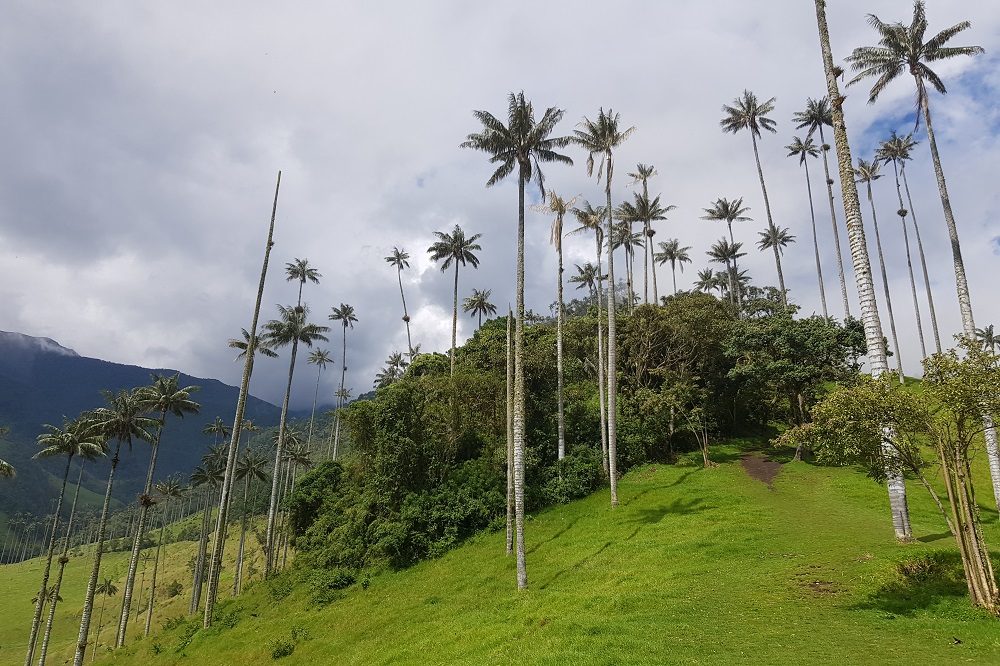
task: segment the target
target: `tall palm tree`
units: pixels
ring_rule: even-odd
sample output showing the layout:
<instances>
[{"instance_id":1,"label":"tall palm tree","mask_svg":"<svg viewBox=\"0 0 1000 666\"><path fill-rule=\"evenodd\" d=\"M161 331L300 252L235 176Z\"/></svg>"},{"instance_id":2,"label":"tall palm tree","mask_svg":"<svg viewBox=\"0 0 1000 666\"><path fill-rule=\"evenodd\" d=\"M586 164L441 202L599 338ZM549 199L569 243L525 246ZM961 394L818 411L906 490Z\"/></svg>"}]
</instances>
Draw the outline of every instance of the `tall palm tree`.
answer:
<instances>
[{"instance_id":1,"label":"tall palm tree","mask_svg":"<svg viewBox=\"0 0 1000 666\"><path fill-rule=\"evenodd\" d=\"M815 158L819 156L820 152L811 138L807 136L805 140L794 135L792 143L785 147L789 157L798 157L800 165L804 168L810 211L812 232L814 243L814 251L820 297L824 319L829 317L825 293L825 289L822 271L816 225L816 220L809 171L808 158Z\"/></svg>"},{"instance_id":2,"label":"tall palm tree","mask_svg":"<svg viewBox=\"0 0 1000 666\"><path fill-rule=\"evenodd\" d=\"M641 220L644 224L643 235L644 257L644 303L649 304L649 294L648 285L652 237L655 233L651 228L651 219L641 214ZM648 179L658 174L654 166L638 163L635 171L627 174L633 180L633 184L642 183L642 199L648 204L649 200L648 185ZM658 301L654 291L654 304ZM655 280L655 266L654 268L654 282Z\"/></svg>"},{"instance_id":3,"label":"tall palm tree","mask_svg":"<svg viewBox=\"0 0 1000 666\"><path fill-rule=\"evenodd\" d=\"M381 372L376 375L375 382L376 388L382 388L393 383L402 377L408 364L402 353L394 350L386 360L385 365Z\"/></svg>"},{"instance_id":4,"label":"tall palm tree","mask_svg":"<svg viewBox=\"0 0 1000 666\"><path fill-rule=\"evenodd\" d=\"M596 303L596 294L598 278L598 267L589 261L582 265L574 264L577 271L576 275L570 277L568 281L577 285L577 289L585 287L588 289L588 297L590 301Z\"/></svg>"},{"instance_id":5,"label":"tall palm tree","mask_svg":"<svg viewBox=\"0 0 1000 666\"><path fill-rule=\"evenodd\" d=\"M478 327L482 327L482 318L485 313L487 316L496 314L497 310L496 306L489 301L493 290L483 290L473 289L472 295L463 299L463 311L469 313L473 316L478 316Z\"/></svg>"},{"instance_id":6,"label":"tall palm tree","mask_svg":"<svg viewBox=\"0 0 1000 666\"><path fill-rule=\"evenodd\" d=\"M327 365L332 363L332 356L328 350L317 348L310 352L307 358L307 363L317 366L317 378L314 393L314 399L311 412L309 427L307 438L307 446L311 447L314 424L315 413L318 400L318 392L322 373L326 369Z\"/></svg>"},{"instance_id":7,"label":"tall palm tree","mask_svg":"<svg viewBox=\"0 0 1000 666\"><path fill-rule=\"evenodd\" d=\"M194 468L190 478L191 488L201 488L203 492L201 528L192 581L192 590L189 608L189 614L196 613L201 604L201 598L206 576L207 547L211 529L211 512L215 491L224 481L224 468L222 464L226 453L220 446L212 446L202 458L202 464Z\"/></svg>"},{"instance_id":8,"label":"tall palm tree","mask_svg":"<svg viewBox=\"0 0 1000 666\"><path fill-rule=\"evenodd\" d=\"M861 319L864 329L871 374L876 377L888 370L886 349L876 301L857 188L854 178L853 163L842 105L845 97L840 94L837 77L843 72L834 63L826 15L826 0L814 0L821 55L827 87L827 95L831 102L832 124L837 155L846 225L860 303ZM888 463L886 476L890 508L896 538L903 540L911 539L911 531L904 479L892 463ZM887 461L891 461L894 450L891 443L892 429L887 426L882 449Z\"/></svg>"},{"instance_id":9,"label":"tall palm tree","mask_svg":"<svg viewBox=\"0 0 1000 666\"><path fill-rule=\"evenodd\" d=\"M151 630L152 616L156 598L156 589L158 569L166 524L168 523L168 509L174 507L172 503L182 497L184 491L182 486L177 478L169 478L156 484L155 489L162 499L160 507L160 529L154 559L149 601L146 611L146 617L144 631L144 636L148 636Z\"/></svg>"},{"instance_id":10,"label":"tall palm tree","mask_svg":"<svg viewBox=\"0 0 1000 666\"><path fill-rule=\"evenodd\" d=\"M814 133L818 132L820 136L821 147L835 249L845 319L850 315L850 307L848 297L848 293L840 242L839 226L837 222L836 211L833 189L834 181L830 175L827 154L831 146L825 141L824 126L832 126L832 111L827 97L822 97L818 99L807 98L805 109L794 114L793 119L797 129L808 129L806 139L811 138Z\"/></svg>"},{"instance_id":11,"label":"tall palm tree","mask_svg":"<svg viewBox=\"0 0 1000 666\"><path fill-rule=\"evenodd\" d=\"M635 249L642 246L641 233L632 229L632 223L638 219L633 208L627 204L622 204L615 210L615 216L619 221L613 228L613 233L609 238L609 257L616 249L623 248L624 252L626 272L626 285L629 311L633 308L637 299L633 287L632 275L633 271Z\"/></svg>"},{"instance_id":12,"label":"tall palm tree","mask_svg":"<svg viewBox=\"0 0 1000 666\"><path fill-rule=\"evenodd\" d=\"M41 583L36 599L25 662L26 666L31 666L33 659L44 603L50 597L47 593L52 561L55 549L58 524L73 459L77 456L92 460L103 453L103 442L100 435L86 419L66 420L62 427L44 425L46 432L38 436L36 441L41 448L32 458L38 459L65 456L66 463L62 482L55 506ZM58 584L52 587L56 594L51 597L54 601L58 595L59 588Z\"/></svg>"},{"instance_id":13,"label":"tall palm tree","mask_svg":"<svg viewBox=\"0 0 1000 666\"><path fill-rule=\"evenodd\" d=\"M514 381L513 450L517 565L517 582L519 590L527 587L524 538L524 496L525 397L523 359L524 289L524 198L526 186L534 179L544 201L545 197L544 180L541 164L556 162L572 165L572 160L556 151L569 144L569 137L552 137L555 127L564 115L564 111L550 106L537 120L531 102L527 101L523 92L508 95L508 117L506 125L487 111L472 112L482 125L482 132L470 133L461 145L489 154L491 163L499 165L486 183L487 187L497 184L517 169L518 189L517 263L516 268L516 319L514 335Z\"/></svg>"},{"instance_id":14,"label":"tall palm tree","mask_svg":"<svg viewBox=\"0 0 1000 666\"><path fill-rule=\"evenodd\" d=\"M316 341L329 341L324 333L330 330L329 327L316 324L308 321L309 308L305 306L289 307L278 305L280 319L271 320L264 325L266 339L271 347L278 348L291 345L288 376L279 424L277 448L272 477L272 487L266 533L266 573L270 574L274 567L277 553L275 547L275 521L277 516L280 468L284 451L284 441L286 433L288 412L295 363L299 342L311 348Z\"/></svg>"},{"instance_id":15,"label":"tall palm tree","mask_svg":"<svg viewBox=\"0 0 1000 666\"><path fill-rule=\"evenodd\" d=\"M94 652L93 656L96 656L96 651L99 644L100 635L103 624L103 615L107 598L118 594L118 588L114 584L111 578L105 578L96 588L96 593L101 595L102 599L99 615L98 625L94 643Z\"/></svg>"},{"instance_id":16,"label":"tall palm tree","mask_svg":"<svg viewBox=\"0 0 1000 666\"><path fill-rule=\"evenodd\" d=\"M248 449L239 460L236 470L236 480L244 481L244 487L241 522L241 531L234 572L233 596L238 595L242 586L244 557L245 553L245 540L250 517L249 503L251 486L255 481L266 482L269 478L267 470L268 457L258 451Z\"/></svg>"},{"instance_id":17,"label":"tall palm tree","mask_svg":"<svg viewBox=\"0 0 1000 666\"><path fill-rule=\"evenodd\" d=\"M756 245L760 251L765 251L771 249L781 255L785 247L795 242L796 236L790 234L788 228L769 227L767 230L758 232L759 239Z\"/></svg>"},{"instance_id":18,"label":"tall palm tree","mask_svg":"<svg viewBox=\"0 0 1000 666\"><path fill-rule=\"evenodd\" d=\"M94 600L103 552L106 527L115 473L120 457L121 448L124 443L130 451L134 439L150 442L153 440L152 428L158 425L156 420L145 415L148 405L142 388L129 391L125 390L115 393L105 392L104 396L107 404L91 412L92 425L106 442L114 439L116 443L100 518L98 523L94 561L85 596L74 662L74 666L82 666L88 639Z\"/></svg>"},{"instance_id":19,"label":"tall palm tree","mask_svg":"<svg viewBox=\"0 0 1000 666\"><path fill-rule=\"evenodd\" d=\"M233 338L229 339L227 344L231 348L239 350L235 360L245 360L250 346L250 333L245 329L241 329L242 339ZM259 332L254 341L254 352L251 356L250 360L251 372L255 355L260 355L269 358L277 358L277 353L268 347Z\"/></svg>"},{"instance_id":20,"label":"tall palm tree","mask_svg":"<svg viewBox=\"0 0 1000 666\"><path fill-rule=\"evenodd\" d=\"M892 162L899 207L897 213L901 220L910 282L918 334L923 358L927 356L916 286L912 263L907 225L907 216L909 211L904 207L900 178L905 168L905 161L910 159L910 151L916 144L910 136L902 137L893 130L889 139L881 142L876 152L876 158L885 163ZM929 280L922 250L922 242L919 246L920 258L923 266L926 291L930 308L932 327L939 354L941 350ZM919 244L919 233L914 217L914 226Z\"/></svg>"},{"instance_id":21,"label":"tall palm tree","mask_svg":"<svg viewBox=\"0 0 1000 666\"><path fill-rule=\"evenodd\" d=\"M725 221L727 225L730 245L734 245L735 241L732 229L733 222L740 221L750 221L753 219L745 215L751 208L743 206L743 198L736 199L731 201L725 198L719 198L708 208L703 209L705 213L700 219L715 221ZM733 270L739 270L734 264Z\"/></svg>"},{"instance_id":22,"label":"tall palm tree","mask_svg":"<svg viewBox=\"0 0 1000 666\"><path fill-rule=\"evenodd\" d=\"M741 250L743 244L739 242L733 243L723 238L713 244L707 254L711 259L726 266L728 287L732 304L738 307L742 307L742 299L740 285L738 279L738 272L736 268L738 258L746 255Z\"/></svg>"},{"instance_id":23,"label":"tall palm tree","mask_svg":"<svg viewBox=\"0 0 1000 666\"><path fill-rule=\"evenodd\" d=\"M506 327L505 362L506 378L506 458L505 462L506 478L506 555L511 555L514 550L515 528L515 503L514 440L514 381L515 377L513 347L513 312L509 306Z\"/></svg>"},{"instance_id":24,"label":"tall palm tree","mask_svg":"<svg viewBox=\"0 0 1000 666\"><path fill-rule=\"evenodd\" d=\"M673 293L675 296L677 292L676 279L676 271L678 263L683 273L685 263L692 263L688 251L693 248L689 246L680 246L678 239L669 239L668 241L657 243L660 248L660 252L654 254L654 260L659 266L669 262L671 266L673 289Z\"/></svg>"},{"instance_id":25,"label":"tall palm tree","mask_svg":"<svg viewBox=\"0 0 1000 666\"><path fill-rule=\"evenodd\" d=\"M334 456L336 460L336 453L339 447L340 433L340 410L344 405L344 399L341 395L345 389L347 365L346 360L346 337L348 328L354 329L354 324L358 321L355 309L349 304L341 303L339 307L333 307L328 319L332 321L338 321L342 324L343 334L342 363L342 374L339 391L337 395L338 399L335 415L335 421L332 435Z\"/></svg>"},{"instance_id":26,"label":"tall palm tree","mask_svg":"<svg viewBox=\"0 0 1000 666\"><path fill-rule=\"evenodd\" d=\"M200 405L191 398L192 394L199 390L199 386L180 387L178 373L168 376L153 374L151 384L143 390L143 396L148 410L158 414L156 433L151 444L151 455L147 470L147 475L143 491L139 498L139 509L131 556L123 592L123 601L115 647L122 647L125 642L135 578L149 508L155 503L151 494L160 441L166 417L168 413L180 418L187 414L199 413Z\"/></svg>"},{"instance_id":27,"label":"tall palm tree","mask_svg":"<svg viewBox=\"0 0 1000 666\"><path fill-rule=\"evenodd\" d=\"M593 231L595 237L597 262L596 272L597 286L597 329L599 412L602 452L602 465L605 476L609 476L608 437L605 380L606 359L604 345L602 304L603 282L607 276L603 275L602 260L604 232L602 226L605 211L604 207L594 208L590 203L585 201L583 206L574 208L573 212L580 226L571 233ZM609 300L615 297L613 285L608 294Z\"/></svg>"},{"instance_id":28,"label":"tall palm tree","mask_svg":"<svg viewBox=\"0 0 1000 666\"><path fill-rule=\"evenodd\" d=\"M622 202L616 212L617 217L624 222L628 222L630 236L643 245L645 251L650 251L649 247L656 232L651 227L651 222L666 219L666 213L674 210L677 206L669 205L665 207L660 204L660 195L650 201L648 193L645 189L642 193L633 193L634 202ZM643 232L631 235L631 222L640 221L645 225ZM644 302L648 304L648 265L643 268L646 272L644 276ZM654 287L654 299L658 297L657 291ZM655 267L652 275L654 276L653 283L655 288ZM630 263L630 276L633 268ZM637 240L641 235L642 241ZM631 260L634 253L629 255Z\"/></svg>"},{"instance_id":29,"label":"tall palm tree","mask_svg":"<svg viewBox=\"0 0 1000 666\"><path fill-rule=\"evenodd\" d=\"M339 426L340 410L347 405L352 396L352 390L348 387L341 387L335 394L338 406L335 414L336 418L335 431L336 435L333 439L332 443L333 447L332 454L332 459L337 461L339 444Z\"/></svg>"},{"instance_id":30,"label":"tall palm tree","mask_svg":"<svg viewBox=\"0 0 1000 666\"><path fill-rule=\"evenodd\" d=\"M235 467L245 414L245 410L257 341L258 322L271 250L273 246L273 236L281 174L280 170L278 174L261 272L252 320L249 330L255 333L249 338L243 373L230 442L227 452L219 503L216 532L219 536L213 546L210 568L209 584L203 619L203 625L206 629L212 625L225 539L229 505Z\"/></svg>"},{"instance_id":31,"label":"tall palm tree","mask_svg":"<svg viewBox=\"0 0 1000 666\"><path fill-rule=\"evenodd\" d=\"M304 442L299 442L287 448L286 455L287 466L291 471L290 479L285 497L289 497L294 492L299 469L309 469L313 463L311 452ZM288 550L289 538L287 520L287 515L284 527L282 537L283 544L282 567L286 567Z\"/></svg>"},{"instance_id":32,"label":"tall palm tree","mask_svg":"<svg viewBox=\"0 0 1000 666\"><path fill-rule=\"evenodd\" d=\"M634 127L620 128L620 115L609 109L606 113L601 107L595 121L585 118L574 132L574 141L588 152L587 167L588 176L594 173L595 157L600 159L600 165L597 171L598 182L605 174L605 184L607 227L607 235L609 239L613 238L613 208L611 198L611 185L613 174L613 153L635 131ZM608 270L609 289L611 296L608 302L608 340L607 377L608 393L607 404L609 476L611 487L611 507L618 505L617 486L617 371L616 308L614 295L615 283L613 254L609 251Z\"/></svg>"},{"instance_id":33,"label":"tall palm tree","mask_svg":"<svg viewBox=\"0 0 1000 666\"><path fill-rule=\"evenodd\" d=\"M286 281L299 281L297 305L301 305L303 288L307 281L317 284L322 276L315 268L309 266L309 259L299 258L295 258L293 262L288 262L285 267L286 275Z\"/></svg>"},{"instance_id":34,"label":"tall palm tree","mask_svg":"<svg viewBox=\"0 0 1000 666\"><path fill-rule=\"evenodd\" d=\"M408 260L409 256L406 251L398 247L394 247L392 252L389 256L385 257L385 261L397 269L397 274L404 314L402 318L406 326L408 345L408 352L412 361L413 353L413 347L410 329L410 318L408 314L401 278L401 271L405 268L410 268Z\"/></svg>"},{"instance_id":35,"label":"tall palm tree","mask_svg":"<svg viewBox=\"0 0 1000 666\"><path fill-rule=\"evenodd\" d=\"M454 278L453 301L452 340L450 354L450 373L454 376L455 360L455 352L457 344L458 283L459 275L459 266L469 264L474 268L478 268L479 260L475 253L483 248L476 242L482 235L477 233L467 238L460 226L456 224L451 233L435 231L436 240L428 249L432 260L441 262L440 268L443 273L453 264L455 268Z\"/></svg>"},{"instance_id":36,"label":"tall palm tree","mask_svg":"<svg viewBox=\"0 0 1000 666\"><path fill-rule=\"evenodd\" d=\"M887 310L896 359L897 371L899 375L899 381L903 383L904 379L899 344L895 324L883 251L880 240L880 234L872 192L872 181L882 177L878 160L867 162L859 157L855 171L857 182L865 184L872 215L878 256Z\"/></svg>"},{"instance_id":37,"label":"tall palm tree","mask_svg":"<svg viewBox=\"0 0 1000 666\"><path fill-rule=\"evenodd\" d=\"M761 103L753 93L745 89L742 96L735 99L732 105L723 105L722 109L725 115L720 124L724 132L736 134L745 128L750 134L768 222L768 231L773 235L775 227L772 216L765 182L759 156L757 141L763 129L776 134L775 121L767 116L774 111L774 97ZM778 279L783 301L787 306L787 298L778 246L773 246Z\"/></svg>"}]
</instances>

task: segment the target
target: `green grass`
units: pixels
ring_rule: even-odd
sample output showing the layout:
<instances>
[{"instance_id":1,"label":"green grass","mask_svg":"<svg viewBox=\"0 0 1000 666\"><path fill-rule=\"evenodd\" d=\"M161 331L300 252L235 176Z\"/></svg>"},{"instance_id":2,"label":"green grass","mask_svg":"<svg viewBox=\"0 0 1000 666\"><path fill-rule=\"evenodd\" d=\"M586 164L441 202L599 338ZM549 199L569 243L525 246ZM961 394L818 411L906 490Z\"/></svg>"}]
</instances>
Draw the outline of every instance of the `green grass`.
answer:
<instances>
[{"instance_id":1,"label":"green grass","mask_svg":"<svg viewBox=\"0 0 1000 666\"><path fill-rule=\"evenodd\" d=\"M717 447L715 458L727 462L709 471L696 466L648 466L628 473L620 483L621 505L612 511L607 492L533 516L527 524L529 591L516 592L513 559L503 555L503 534L483 534L443 557L406 570L374 576L366 590L358 583L328 606L313 606L305 583L282 596L271 583L259 584L220 611L227 619L206 632L192 621L103 658L107 664L264 664L283 651L282 664L511 663L549 664L882 663L1000 663L1000 624L969 606L960 579L915 587L903 584L896 563L929 552L954 553L952 542L922 489L911 483L910 499L916 543L900 546L893 538L884 490L855 470L824 468L804 463L787 464L771 489L743 473L736 446ZM984 509L989 542L1000 543L996 512ZM979 486L989 501L985 477Z\"/></svg>"}]
</instances>

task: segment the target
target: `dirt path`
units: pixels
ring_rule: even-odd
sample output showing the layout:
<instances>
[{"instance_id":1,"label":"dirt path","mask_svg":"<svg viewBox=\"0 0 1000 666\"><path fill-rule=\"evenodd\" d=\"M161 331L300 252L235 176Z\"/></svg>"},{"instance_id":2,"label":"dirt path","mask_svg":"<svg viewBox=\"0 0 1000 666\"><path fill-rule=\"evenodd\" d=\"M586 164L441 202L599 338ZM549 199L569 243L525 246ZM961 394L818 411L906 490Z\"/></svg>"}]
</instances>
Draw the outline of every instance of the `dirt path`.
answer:
<instances>
[{"instance_id":1,"label":"dirt path","mask_svg":"<svg viewBox=\"0 0 1000 666\"><path fill-rule=\"evenodd\" d=\"M751 453L741 456L741 465L749 476L766 484L769 488L773 488L773 481L781 470L782 464L771 460L759 453Z\"/></svg>"}]
</instances>

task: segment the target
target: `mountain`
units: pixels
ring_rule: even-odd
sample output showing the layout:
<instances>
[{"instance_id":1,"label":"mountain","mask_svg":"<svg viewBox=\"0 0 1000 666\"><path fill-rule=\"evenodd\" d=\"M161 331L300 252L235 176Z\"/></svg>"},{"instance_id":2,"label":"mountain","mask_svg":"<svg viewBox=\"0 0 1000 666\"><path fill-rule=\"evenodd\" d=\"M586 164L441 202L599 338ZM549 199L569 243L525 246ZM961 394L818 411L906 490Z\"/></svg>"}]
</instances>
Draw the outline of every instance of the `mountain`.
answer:
<instances>
[{"instance_id":1,"label":"mountain","mask_svg":"<svg viewBox=\"0 0 1000 666\"><path fill-rule=\"evenodd\" d=\"M45 423L60 425L63 420L103 404L102 390L127 389L150 383L152 374L175 374L176 370L143 368L84 357L50 339L0 331L0 424L11 428L6 440L0 443L0 457L16 466L17 478L0 482L0 506L7 515L16 511L46 512L49 501L55 494L65 466L65 460L33 461L31 457L37 449L34 441ZM186 474L196 465L213 439L201 432L204 425L219 416L229 423L233 422L239 389L213 379L199 378L180 373L181 386L196 385L201 388L192 397L201 404L200 413L182 419L168 416L157 464L157 480L175 473ZM131 453L123 452L116 476L114 498L129 503L142 488L149 457L149 444L136 442ZM279 407L250 396L245 416L264 428L277 424L280 414ZM88 466L84 476L84 486L103 496L109 463L104 460Z\"/></svg>"}]
</instances>

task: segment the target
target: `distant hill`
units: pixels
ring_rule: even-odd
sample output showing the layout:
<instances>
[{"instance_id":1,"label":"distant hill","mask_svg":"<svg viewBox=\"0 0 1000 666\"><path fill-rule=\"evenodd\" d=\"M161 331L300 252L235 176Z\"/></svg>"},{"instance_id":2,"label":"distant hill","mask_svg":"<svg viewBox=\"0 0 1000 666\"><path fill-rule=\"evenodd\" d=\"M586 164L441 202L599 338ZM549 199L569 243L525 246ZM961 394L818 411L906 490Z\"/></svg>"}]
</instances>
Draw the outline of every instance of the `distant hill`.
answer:
<instances>
[{"instance_id":1,"label":"distant hill","mask_svg":"<svg viewBox=\"0 0 1000 666\"><path fill-rule=\"evenodd\" d=\"M17 478L0 483L0 510L8 514L17 511L45 512L64 467L64 460L36 461L30 459L37 449L34 441L45 423L60 425L64 417L73 418L81 412L103 404L102 389L116 390L148 384L152 373L173 374L175 370L143 368L84 357L50 339L0 331L0 425L8 426L11 432L0 445L0 457L16 466ZM198 378L181 373L180 384L201 386L194 398L201 404L201 413L181 419L168 418L157 466L157 478L190 471L213 440L200 432L204 425L219 416L232 423L239 389L213 379ZM139 441L132 452L123 454L116 480L114 498L129 502L141 488L149 458L149 445ZM278 423L280 408L251 396L247 404L246 417L265 428ZM101 460L85 473L84 485L102 496L109 463Z\"/></svg>"}]
</instances>

